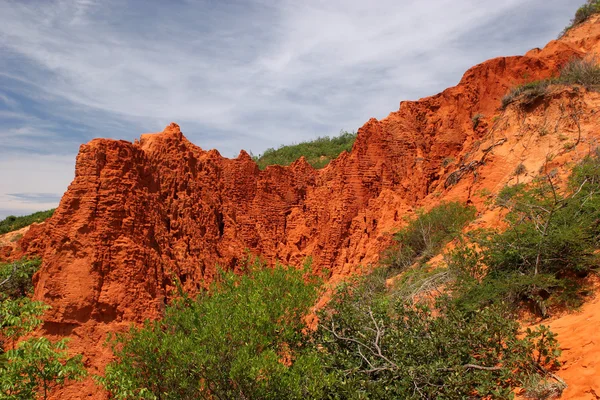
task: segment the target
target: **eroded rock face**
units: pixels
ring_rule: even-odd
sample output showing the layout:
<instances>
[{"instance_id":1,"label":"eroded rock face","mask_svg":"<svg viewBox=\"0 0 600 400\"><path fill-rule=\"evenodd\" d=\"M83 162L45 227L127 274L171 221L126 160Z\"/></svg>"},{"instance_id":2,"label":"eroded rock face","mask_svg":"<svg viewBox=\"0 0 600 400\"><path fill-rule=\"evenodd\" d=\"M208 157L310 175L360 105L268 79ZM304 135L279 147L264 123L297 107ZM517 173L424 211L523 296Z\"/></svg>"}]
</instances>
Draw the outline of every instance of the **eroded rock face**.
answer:
<instances>
[{"instance_id":1,"label":"eroded rock face","mask_svg":"<svg viewBox=\"0 0 600 400\"><path fill-rule=\"evenodd\" d=\"M569 58L597 50L600 31L596 20L572 31L560 41L553 41L544 49L531 50L526 56L493 59L468 70L457 86L423 100L401 103L400 109L381 121L370 119L359 131L352 153L345 153L322 170L316 171L301 158L289 167L272 166L261 172L244 150L236 159L223 158L216 150L206 151L188 141L174 122L161 133L143 135L137 142L97 139L81 146L77 159L75 178L49 222L31 229L19 243L24 253L42 255L43 265L36 277L35 297L52 306L45 318L44 333L58 336L71 335L71 349L84 352L92 372L100 370L110 358L110 352L101 345L106 332L122 329L132 322L159 317L169 297L173 275L179 277L187 290L194 291L210 282L218 265L235 270L248 251L272 262L300 265L311 255L314 269L329 269L334 280L358 271L363 266L377 262L381 251L390 244L390 235L415 207L445 199L470 200L476 180L473 176L453 187L446 187L447 175L474 156L484 142L495 143L497 137L516 134L521 116L499 112L500 101L508 88L522 82L549 77ZM490 158L485 168L490 173L486 183L493 188L506 181L515 167ZM90 381L61 393L62 398L81 398L83 393L102 396ZM499 128L492 117L506 118L506 124ZM472 119L478 113L484 115L476 127ZM492 171L495 161L505 169ZM513 160L508 152L503 160Z\"/></svg>"}]
</instances>

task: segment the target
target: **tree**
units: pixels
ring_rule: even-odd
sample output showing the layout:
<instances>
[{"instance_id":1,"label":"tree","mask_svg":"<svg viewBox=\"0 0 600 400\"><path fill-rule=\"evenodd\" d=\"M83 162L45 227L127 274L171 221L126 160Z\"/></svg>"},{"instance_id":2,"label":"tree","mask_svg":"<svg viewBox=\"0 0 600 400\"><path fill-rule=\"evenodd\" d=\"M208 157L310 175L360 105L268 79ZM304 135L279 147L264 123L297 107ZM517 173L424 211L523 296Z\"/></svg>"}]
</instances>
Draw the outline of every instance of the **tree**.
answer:
<instances>
[{"instance_id":1,"label":"tree","mask_svg":"<svg viewBox=\"0 0 600 400\"><path fill-rule=\"evenodd\" d=\"M306 327L304 318L316 299L318 283L309 273L308 266L305 270L279 266L270 269L255 261L240 276L232 272L222 273L209 291L200 293L194 300L181 293L181 298L169 306L163 321L147 322L142 328L131 328L128 333L116 335L111 342L117 360L106 367L105 376L98 379L116 399L297 399L314 396L322 383L319 374L321 370L318 358L307 346L306 337L301 331Z\"/></svg>"},{"instance_id":2,"label":"tree","mask_svg":"<svg viewBox=\"0 0 600 400\"><path fill-rule=\"evenodd\" d=\"M22 340L24 336L35 330L41 323L41 316L48 307L43 303L26 297L32 291L31 277L39 265L39 261L23 260L0 266L0 399L32 399L38 397L46 399L50 390L63 384L67 381L80 379L86 375L81 356L68 357L66 340L53 343L43 337Z\"/></svg>"},{"instance_id":3,"label":"tree","mask_svg":"<svg viewBox=\"0 0 600 400\"><path fill-rule=\"evenodd\" d=\"M10 350L5 353L5 361L0 370L0 391L2 398L11 399L32 399L38 396L43 399L47 399L49 392L54 388L62 385L69 380L78 380L87 375L82 363L82 355L69 357L67 352L66 339L53 343L44 337L28 339L19 343L15 349Z\"/></svg>"}]
</instances>

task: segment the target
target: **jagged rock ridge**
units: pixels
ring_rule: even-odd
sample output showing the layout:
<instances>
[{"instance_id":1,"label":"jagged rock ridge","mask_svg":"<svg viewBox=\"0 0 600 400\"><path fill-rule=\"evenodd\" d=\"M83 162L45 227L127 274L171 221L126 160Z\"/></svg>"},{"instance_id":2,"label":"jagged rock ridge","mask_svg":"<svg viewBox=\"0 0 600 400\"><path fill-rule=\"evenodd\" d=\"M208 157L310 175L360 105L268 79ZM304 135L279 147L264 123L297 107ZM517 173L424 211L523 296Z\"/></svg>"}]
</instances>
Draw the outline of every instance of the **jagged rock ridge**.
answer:
<instances>
[{"instance_id":1,"label":"jagged rock ridge","mask_svg":"<svg viewBox=\"0 0 600 400\"><path fill-rule=\"evenodd\" d=\"M106 332L122 329L130 322L159 317L168 299L174 273L191 292L211 280L217 265L234 269L249 251L271 261L299 265L310 255L315 269L330 268L334 279L356 272L360 266L377 262L380 253L390 242L390 233L402 225L403 217L416 207L446 199L475 200L472 195L483 180L492 190L508 180L517 161L514 151L499 151L479 170L479 178L471 172L456 185L446 185L448 175L481 154L503 136L518 142L524 116L517 110L499 111L500 100L510 86L553 75L569 58L598 50L600 30L596 19L571 31L562 39L518 57L492 59L467 71L458 85L430 98L401 103L400 109L381 121L371 119L361 128L351 153L345 153L318 172L301 159L288 167L271 166L262 172L243 150L235 160L222 157L216 150L205 151L186 140L176 123L168 126L162 133L142 135L136 143L98 138L80 147L74 178L53 217L45 224L31 228L20 242L23 253L41 255L44 263L36 278L36 297L52 306L45 318L44 330L48 334L73 337L72 348L84 351L92 368L101 368L111 354L101 344ZM580 94L560 93L556 104L544 104L544 112L559 112L558 102L576 99L584 111L590 111ZM62 398L74 398L80 390L100 396L90 382L84 388L66 389ZM568 119L557 119L566 132L573 128ZM471 118L478 113L484 116L475 128ZM544 161L541 156L528 161L533 166L541 165Z\"/></svg>"}]
</instances>

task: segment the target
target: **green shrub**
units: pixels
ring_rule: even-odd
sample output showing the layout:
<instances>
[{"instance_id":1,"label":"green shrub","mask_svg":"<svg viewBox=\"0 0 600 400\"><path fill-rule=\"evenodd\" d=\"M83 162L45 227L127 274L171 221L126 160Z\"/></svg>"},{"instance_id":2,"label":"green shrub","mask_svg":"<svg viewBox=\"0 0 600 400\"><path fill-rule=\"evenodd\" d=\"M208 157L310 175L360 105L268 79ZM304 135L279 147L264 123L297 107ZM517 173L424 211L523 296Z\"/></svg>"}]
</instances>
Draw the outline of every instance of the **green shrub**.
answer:
<instances>
[{"instance_id":1,"label":"green shrub","mask_svg":"<svg viewBox=\"0 0 600 400\"><path fill-rule=\"evenodd\" d=\"M518 100L520 104L527 105L533 104L538 99L546 96L549 86L555 81L551 80L539 80L520 85L510 90L502 99L502 103L501 108L504 109L509 105Z\"/></svg>"},{"instance_id":2,"label":"green shrub","mask_svg":"<svg viewBox=\"0 0 600 400\"><path fill-rule=\"evenodd\" d=\"M542 316L546 316L550 305L577 307L586 291L580 280L599 264L595 250L600 242L600 158L589 156L574 168L567 185L560 190L555 179L549 175L538 178L528 185L521 184L507 187L500 192L496 203L507 210L506 219L508 226L503 232L491 231L471 232L470 237L476 246L459 246L448 256L448 264L456 279L454 288L456 301L462 309L474 311L483 306L505 301L516 306L528 304Z\"/></svg>"},{"instance_id":3,"label":"green shrub","mask_svg":"<svg viewBox=\"0 0 600 400\"><path fill-rule=\"evenodd\" d=\"M40 223L51 217L56 209L52 209L50 210L37 212L30 215L24 216L9 216L3 220L0 221L0 234L3 234L20 229L34 223Z\"/></svg>"},{"instance_id":4,"label":"green shrub","mask_svg":"<svg viewBox=\"0 0 600 400\"><path fill-rule=\"evenodd\" d=\"M394 301L381 285L375 284L368 275L342 287L320 316L320 326L315 340L323 365L329 373L328 398L343 399L412 399L435 398L455 399L474 398L512 398L512 389L524 382L525 377L536 374L539 367L554 368L558 353L556 340L545 327L526 333L520 338L519 326L501 306L483 307L476 312L464 312L445 296L439 297L433 309L421 304L409 305L403 301Z\"/></svg>"},{"instance_id":5,"label":"green shrub","mask_svg":"<svg viewBox=\"0 0 600 400\"><path fill-rule=\"evenodd\" d=\"M396 269L403 270L409 267L417 260L424 263L440 251L443 246L459 234L465 225L475 217L476 211L474 207L464 205L458 202L440 203L428 212L418 211L416 218L411 221L394 236L395 244L385 253L385 263Z\"/></svg>"},{"instance_id":6,"label":"green shrub","mask_svg":"<svg viewBox=\"0 0 600 400\"><path fill-rule=\"evenodd\" d=\"M484 116L483 114L479 113L477 113L472 117L473 129L477 129L477 128L479 125L481 120Z\"/></svg>"},{"instance_id":7,"label":"green shrub","mask_svg":"<svg viewBox=\"0 0 600 400\"><path fill-rule=\"evenodd\" d=\"M223 273L218 281L212 285L210 292L202 293L194 300L184 296L168 307L164 320L146 323L143 328L133 328L127 333L118 335L111 341L116 360L107 366L105 376L98 379L115 399L142 399L296 399L305 398L309 391L314 398L321 398L318 393L324 381L320 375L321 368L315 353L307 350L306 337L302 332L305 327L304 317L316 300L318 280L308 279L308 271L279 266L271 270L256 262L246 274Z\"/></svg>"},{"instance_id":8,"label":"green shrub","mask_svg":"<svg viewBox=\"0 0 600 400\"><path fill-rule=\"evenodd\" d=\"M584 86L587 90L597 90L600 86L600 67L596 58L594 57L582 58L584 59L575 58L568 62L561 70L558 82L562 84L572 85L575 84Z\"/></svg>"},{"instance_id":9,"label":"green shrub","mask_svg":"<svg viewBox=\"0 0 600 400\"><path fill-rule=\"evenodd\" d=\"M54 343L43 337L21 340L28 334L35 330L42 322L40 317L48 307L41 302L32 300L28 297L33 289L31 279L40 264L40 260L23 260L0 266L0 399L26 399L41 398L46 399L53 388L64 385L68 380L78 380L87 375L80 354L69 358L65 340Z\"/></svg>"},{"instance_id":10,"label":"green shrub","mask_svg":"<svg viewBox=\"0 0 600 400\"><path fill-rule=\"evenodd\" d=\"M589 57L584 59L574 58L562 67L558 77L530 82L514 87L502 98L501 109L506 109L511 103L518 102L525 106L530 105L539 99L547 95L551 85L581 85L590 90L599 90L600 86L600 67L595 57Z\"/></svg>"},{"instance_id":11,"label":"green shrub","mask_svg":"<svg viewBox=\"0 0 600 400\"><path fill-rule=\"evenodd\" d=\"M303 142L293 145L283 145L277 149L269 148L261 155L253 157L261 170L265 169L268 165L281 165L285 166L289 165L304 155L308 163L317 169L325 167L329 162L337 157L344 151L350 151L356 139L356 133L341 132L339 136L335 137L320 137L312 141Z\"/></svg>"},{"instance_id":12,"label":"green shrub","mask_svg":"<svg viewBox=\"0 0 600 400\"><path fill-rule=\"evenodd\" d=\"M26 340L18 344L17 347L6 352L4 362L0 367L0 396L7 399L47 399L50 393L54 388L62 386L70 380L80 380L87 375L82 362L82 355L77 355L73 357L68 356L66 339L54 343L43 337Z\"/></svg>"},{"instance_id":13,"label":"green shrub","mask_svg":"<svg viewBox=\"0 0 600 400\"><path fill-rule=\"evenodd\" d=\"M600 0L588 0L585 4L579 7L569 25L563 30L559 36L559 38L565 35L569 30L578 25L584 22L594 15L600 12Z\"/></svg>"},{"instance_id":14,"label":"green shrub","mask_svg":"<svg viewBox=\"0 0 600 400\"><path fill-rule=\"evenodd\" d=\"M0 263L0 300L7 298L15 299L15 298L28 296L32 294L33 288L32 279L33 275L38 269L41 263L41 259L31 259L29 260L24 258L20 260L10 263Z\"/></svg>"}]
</instances>

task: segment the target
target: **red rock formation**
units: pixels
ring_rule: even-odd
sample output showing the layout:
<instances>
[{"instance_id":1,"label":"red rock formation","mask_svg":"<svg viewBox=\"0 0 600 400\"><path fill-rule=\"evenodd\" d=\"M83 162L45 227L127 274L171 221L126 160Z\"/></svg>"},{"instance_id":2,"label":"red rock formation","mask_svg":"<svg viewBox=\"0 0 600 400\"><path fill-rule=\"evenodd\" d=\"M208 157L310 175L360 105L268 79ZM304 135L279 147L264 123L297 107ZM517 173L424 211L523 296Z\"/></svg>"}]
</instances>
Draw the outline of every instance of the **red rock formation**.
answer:
<instances>
[{"instance_id":1,"label":"red rock formation","mask_svg":"<svg viewBox=\"0 0 600 400\"><path fill-rule=\"evenodd\" d=\"M31 229L19 243L24 252L43 256L43 266L37 275L35 296L51 305L43 326L47 334L73 337L72 349L85 352L90 368L95 372L107 362L111 353L101 345L106 332L121 329L130 322L159 316L170 295L172 277L176 274L191 292L211 280L217 265L234 269L248 250L269 260L298 265L311 255L315 269L330 268L335 279L357 271L361 266L377 262L381 250L389 244L389 233L402 224L403 216L417 206L445 199L470 199L479 182L471 178L447 189L444 184L448 174L482 152L483 144L503 135L519 144L518 128L521 117L514 109L503 113L498 110L502 96L517 83L551 76L571 56L597 50L600 29L595 20L569 32L566 37L520 57L495 58L468 70L458 85L435 96L412 102L401 102L400 110L379 121L371 118L360 130L352 152L343 154L322 170L316 171L301 158L289 167L271 166L262 172L243 150L236 159L223 158L216 150L205 151L186 140L177 124L171 124L161 133L144 135L136 142L97 139L80 147L75 176L53 217L45 224ZM500 152L481 168L488 170L487 187L495 188L509 180L517 159L512 152ZM91 382L65 389L62 399L81 398L83 393L102 397ZM475 129L472 117L479 113L485 115ZM558 120L566 132L574 132L567 121ZM496 115L507 124L499 128L492 118ZM456 161L449 167L443 163L450 158ZM560 94L563 100L576 95ZM494 165L504 168L492 171Z\"/></svg>"}]
</instances>

